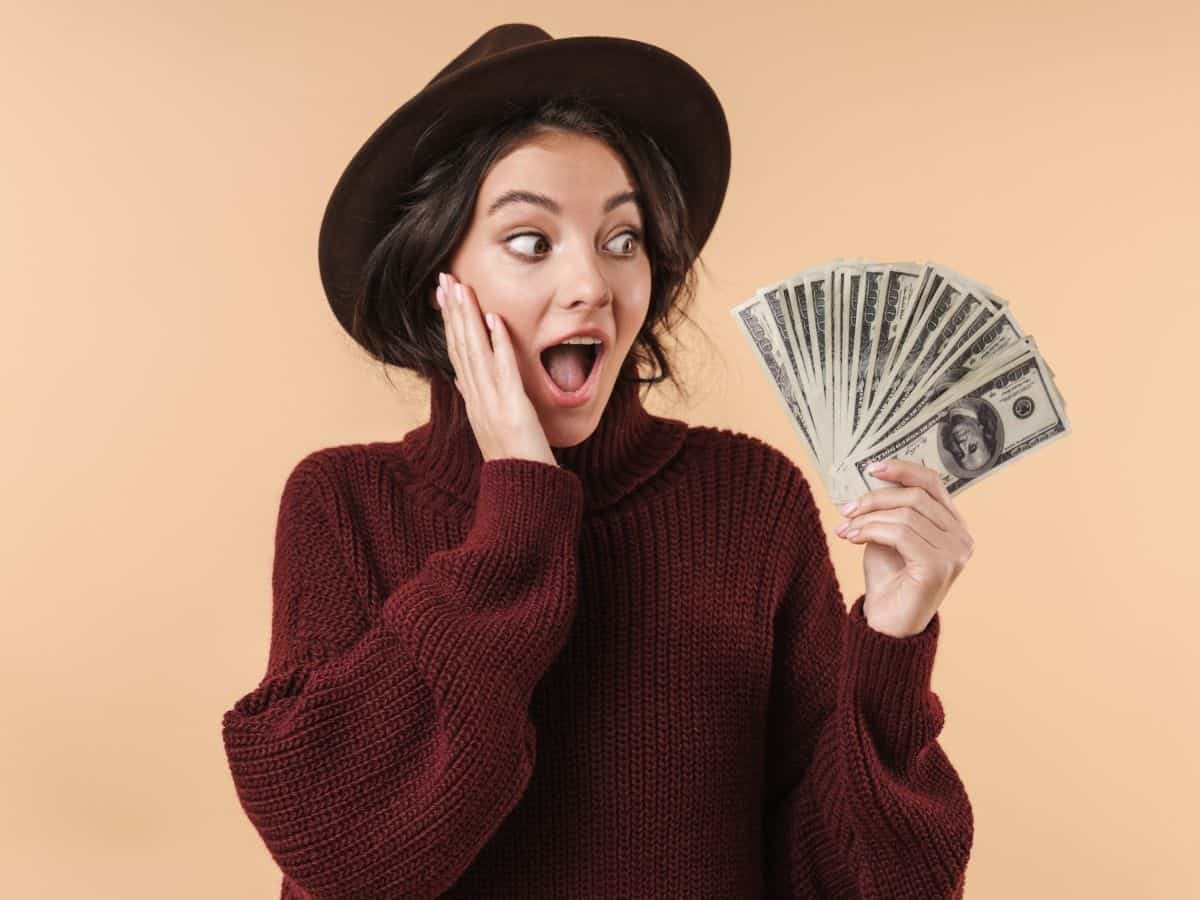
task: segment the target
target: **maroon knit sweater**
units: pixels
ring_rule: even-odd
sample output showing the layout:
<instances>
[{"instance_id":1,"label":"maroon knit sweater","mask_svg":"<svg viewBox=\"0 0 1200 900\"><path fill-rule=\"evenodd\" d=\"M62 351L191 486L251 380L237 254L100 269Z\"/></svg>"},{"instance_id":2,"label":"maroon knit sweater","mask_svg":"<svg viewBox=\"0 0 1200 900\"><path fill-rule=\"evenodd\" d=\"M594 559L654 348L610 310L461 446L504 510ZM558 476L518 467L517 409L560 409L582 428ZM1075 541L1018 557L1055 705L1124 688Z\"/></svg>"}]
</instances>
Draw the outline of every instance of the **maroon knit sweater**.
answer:
<instances>
[{"instance_id":1,"label":"maroon knit sweater","mask_svg":"<svg viewBox=\"0 0 1200 900\"><path fill-rule=\"evenodd\" d=\"M261 683L223 715L223 744L240 803L283 874L282 897L327 900L454 897L625 898L961 898L974 820L964 786L938 743L944 709L929 685L940 625L937 615L923 633L899 639L872 630L863 617L861 595L846 612L809 482L783 453L753 436L652 415L642 406L636 385L619 382L594 434L577 446L553 450L560 466L513 458L483 461L469 427L450 434L447 413L462 399L451 383L433 380L429 421L396 441L329 447L302 458L284 484L276 530L270 656Z\"/></svg>"}]
</instances>

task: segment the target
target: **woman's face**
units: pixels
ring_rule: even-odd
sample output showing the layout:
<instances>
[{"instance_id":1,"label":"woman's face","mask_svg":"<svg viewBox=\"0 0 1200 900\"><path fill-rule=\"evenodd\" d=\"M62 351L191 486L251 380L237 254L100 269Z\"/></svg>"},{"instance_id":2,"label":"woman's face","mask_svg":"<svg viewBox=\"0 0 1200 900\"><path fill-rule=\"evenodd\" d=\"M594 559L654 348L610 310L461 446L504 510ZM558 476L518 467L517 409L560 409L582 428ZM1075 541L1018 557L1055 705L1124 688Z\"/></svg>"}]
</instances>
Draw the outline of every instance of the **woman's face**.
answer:
<instances>
[{"instance_id":1,"label":"woman's face","mask_svg":"<svg viewBox=\"0 0 1200 900\"><path fill-rule=\"evenodd\" d=\"M494 164L481 185L469 228L450 262L450 273L473 290L482 313L497 312L507 324L525 390L538 414L550 446L573 446L592 434L612 392L619 371L646 317L650 299L651 269L642 241L643 223L638 203L623 196L634 190L620 157L600 140L570 132L550 132L529 139ZM599 328L606 347L591 399L579 406L562 405L555 397L540 351L582 328ZM521 192L546 198L540 203L510 192Z\"/></svg>"}]
</instances>

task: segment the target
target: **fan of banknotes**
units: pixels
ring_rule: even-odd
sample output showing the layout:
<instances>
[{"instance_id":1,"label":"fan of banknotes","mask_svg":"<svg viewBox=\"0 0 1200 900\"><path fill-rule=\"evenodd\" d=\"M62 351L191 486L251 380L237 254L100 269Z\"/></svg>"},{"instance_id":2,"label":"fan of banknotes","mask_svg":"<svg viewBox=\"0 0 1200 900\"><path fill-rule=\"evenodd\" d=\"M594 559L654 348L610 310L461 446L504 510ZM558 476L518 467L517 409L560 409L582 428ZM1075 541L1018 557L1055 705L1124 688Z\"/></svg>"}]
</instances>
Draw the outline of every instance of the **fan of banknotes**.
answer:
<instances>
[{"instance_id":1,"label":"fan of banknotes","mask_svg":"<svg viewBox=\"0 0 1200 900\"><path fill-rule=\"evenodd\" d=\"M891 458L911 459L938 472L949 494L954 494L1070 431L1066 405L1032 336L1021 331L1006 301L984 285L936 263L884 262L866 259L837 259L757 290L754 297L732 308L732 313L755 352L833 500L839 505L873 488L893 485L865 471L874 462Z\"/></svg>"}]
</instances>

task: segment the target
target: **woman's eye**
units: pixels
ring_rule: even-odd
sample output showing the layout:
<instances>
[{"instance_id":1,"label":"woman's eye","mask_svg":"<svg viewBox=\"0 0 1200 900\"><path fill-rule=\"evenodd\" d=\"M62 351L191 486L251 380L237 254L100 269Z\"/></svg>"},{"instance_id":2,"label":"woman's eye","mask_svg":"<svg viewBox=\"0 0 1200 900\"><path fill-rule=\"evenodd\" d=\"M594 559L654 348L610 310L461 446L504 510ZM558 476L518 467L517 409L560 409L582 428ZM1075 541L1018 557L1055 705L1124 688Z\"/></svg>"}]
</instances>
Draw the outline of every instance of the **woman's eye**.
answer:
<instances>
[{"instance_id":1,"label":"woman's eye","mask_svg":"<svg viewBox=\"0 0 1200 900\"><path fill-rule=\"evenodd\" d=\"M636 251L636 246L641 236L640 231L633 229L626 229L613 239L615 241L622 238L631 239L633 243L628 250L621 251L622 255L633 255Z\"/></svg>"},{"instance_id":2,"label":"woman's eye","mask_svg":"<svg viewBox=\"0 0 1200 900\"><path fill-rule=\"evenodd\" d=\"M506 243L511 243L522 238L532 239L533 243L530 246L536 246L536 241L545 241L545 238L540 234L532 232L528 232L514 235L506 239ZM520 255L535 255L526 252L518 251Z\"/></svg>"},{"instance_id":3,"label":"woman's eye","mask_svg":"<svg viewBox=\"0 0 1200 900\"><path fill-rule=\"evenodd\" d=\"M536 232L524 232L512 236L506 239L506 243L512 244L520 239L526 239L530 242L526 246L533 252L517 251L522 256L537 255L535 249L539 242L545 243L544 236ZM642 238L639 230L630 228L623 231L610 241L610 245L615 244L619 239L632 240L633 244L629 249L617 251L619 255L629 256L634 255L637 242Z\"/></svg>"}]
</instances>

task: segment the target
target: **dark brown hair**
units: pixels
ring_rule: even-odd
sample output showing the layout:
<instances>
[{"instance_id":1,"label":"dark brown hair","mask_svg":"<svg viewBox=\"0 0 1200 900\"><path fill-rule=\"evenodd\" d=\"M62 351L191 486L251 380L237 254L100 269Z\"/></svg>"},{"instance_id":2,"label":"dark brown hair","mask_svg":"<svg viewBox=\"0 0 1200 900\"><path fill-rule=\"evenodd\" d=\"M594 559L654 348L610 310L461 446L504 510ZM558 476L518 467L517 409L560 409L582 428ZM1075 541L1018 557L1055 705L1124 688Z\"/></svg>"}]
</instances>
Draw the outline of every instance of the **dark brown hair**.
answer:
<instances>
[{"instance_id":1,"label":"dark brown hair","mask_svg":"<svg viewBox=\"0 0 1200 900\"><path fill-rule=\"evenodd\" d=\"M450 153L434 161L396 202L396 223L368 256L354 300L351 334L385 369L389 365L414 370L426 379L436 372L453 382L454 370L448 355L440 312L428 302L440 272L445 270L460 240L469 228L480 186L492 165L524 139L546 131L569 131L601 139L623 159L642 198L643 238L651 269L651 294L646 319L629 352L634 361L629 381L653 385L668 379L686 397L659 337L672 331L695 297L697 252L687 222L686 200L673 162L648 134L578 96L560 95L482 124ZM659 373L641 377L642 363L656 365Z\"/></svg>"}]
</instances>

